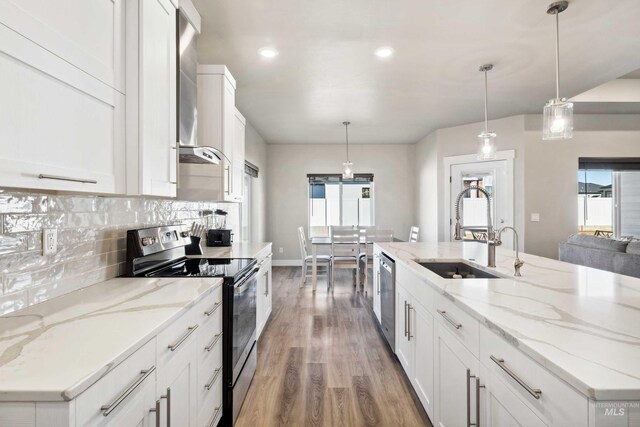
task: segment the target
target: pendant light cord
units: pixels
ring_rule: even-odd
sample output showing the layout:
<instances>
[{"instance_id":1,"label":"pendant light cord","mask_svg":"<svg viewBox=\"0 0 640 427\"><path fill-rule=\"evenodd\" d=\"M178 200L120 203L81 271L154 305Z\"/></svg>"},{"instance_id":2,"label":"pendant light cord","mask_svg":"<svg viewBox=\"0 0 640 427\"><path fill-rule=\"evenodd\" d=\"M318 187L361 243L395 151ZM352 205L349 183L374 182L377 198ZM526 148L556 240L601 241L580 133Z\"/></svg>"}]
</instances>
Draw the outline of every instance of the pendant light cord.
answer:
<instances>
[{"instance_id":1,"label":"pendant light cord","mask_svg":"<svg viewBox=\"0 0 640 427\"><path fill-rule=\"evenodd\" d=\"M559 81L560 77L560 59L559 48L560 50L559 43L559 14L557 9L555 13L556 23L556 98L559 102L560 98L560 85Z\"/></svg>"},{"instance_id":2,"label":"pendant light cord","mask_svg":"<svg viewBox=\"0 0 640 427\"><path fill-rule=\"evenodd\" d=\"M485 116L485 133L488 133L488 83L487 70L485 68L484 72L485 88L484 96Z\"/></svg>"},{"instance_id":3,"label":"pendant light cord","mask_svg":"<svg viewBox=\"0 0 640 427\"><path fill-rule=\"evenodd\" d=\"M346 146L347 162L349 162L349 148L348 131L348 127L349 123L345 121L346 142Z\"/></svg>"}]
</instances>

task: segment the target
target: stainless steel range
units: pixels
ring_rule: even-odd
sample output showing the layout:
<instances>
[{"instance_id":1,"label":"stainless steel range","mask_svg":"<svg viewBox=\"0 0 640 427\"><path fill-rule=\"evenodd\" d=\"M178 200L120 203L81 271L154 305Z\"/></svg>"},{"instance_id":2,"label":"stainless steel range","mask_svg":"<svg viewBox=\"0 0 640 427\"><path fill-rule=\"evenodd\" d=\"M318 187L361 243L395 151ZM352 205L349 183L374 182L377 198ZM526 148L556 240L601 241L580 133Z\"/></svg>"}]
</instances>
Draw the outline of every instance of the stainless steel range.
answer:
<instances>
[{"instance_id":1,"label":"stainless steel range","mask_svg":"<svg viewBox=\"0 0 640 427\"><path fill-rule=\"evenodd\" d=\"M235 258L228 259L214 258L190 259L185 256L185 247L192 243L188 226L178 225L131 230L127 232L127 275L135 277L218 277L223 279L223 372L224 384L222 425L230 426L234 424L239 412L255 372L257 360L256 329L256 308L257 268L255 259Z\"/></svg>"}]
</instances>

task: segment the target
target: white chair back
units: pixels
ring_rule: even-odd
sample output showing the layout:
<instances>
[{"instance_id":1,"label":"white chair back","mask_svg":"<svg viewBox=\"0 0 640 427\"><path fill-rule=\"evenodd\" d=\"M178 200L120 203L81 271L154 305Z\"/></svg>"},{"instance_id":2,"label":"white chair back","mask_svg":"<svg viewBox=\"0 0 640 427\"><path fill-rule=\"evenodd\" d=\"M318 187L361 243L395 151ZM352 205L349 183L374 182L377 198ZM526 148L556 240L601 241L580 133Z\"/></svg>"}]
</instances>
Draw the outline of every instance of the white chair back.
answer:
<instances>
[{"instance_id":1,"label":"white chair back","mask_svg":"<svg viewBox=\"0 0 640 427\"><path fill-rule=\"evenodd\" d=\"M332 227L331 232L331 252L334 257L354 257L356 260L359 254L360 236L359 230L353 228L345 229L336 228Z\"/></svg>"},{"instance_id":2,"label":"white chair back","mask_svg":"<svg viewBox=\"0 0 640 427\"><path fill-rule=\"evenodd\" d=\"M307 258L308 254L307 245L305 234L304 232L304 228L301 226L302 227L298 227L299 243L300 243L301 254L303 262Z\"/></svg>"},{"instance_id":3,"label":"white chair back","mask_svg":"<svg viewBox=\"0 0 640 427\"><path fill-rule=\"evenodd\" d=\"M410 231L410 235L409 242L416 242L418 241L419 233L419 227L416 226L412 226Z\"/></svg>"},{"instance_id":4,"label":"white chair back","mask_svg":"<svg viewBox=\"0 0 640 427\"><path fill-rule=\"evenodd\" d=\"M373 245L367 243L382 242L393 242L393 231L391 230L367 229L364 234L365 252L368 256L373 256Z\"/></svg>"}]
</instances>

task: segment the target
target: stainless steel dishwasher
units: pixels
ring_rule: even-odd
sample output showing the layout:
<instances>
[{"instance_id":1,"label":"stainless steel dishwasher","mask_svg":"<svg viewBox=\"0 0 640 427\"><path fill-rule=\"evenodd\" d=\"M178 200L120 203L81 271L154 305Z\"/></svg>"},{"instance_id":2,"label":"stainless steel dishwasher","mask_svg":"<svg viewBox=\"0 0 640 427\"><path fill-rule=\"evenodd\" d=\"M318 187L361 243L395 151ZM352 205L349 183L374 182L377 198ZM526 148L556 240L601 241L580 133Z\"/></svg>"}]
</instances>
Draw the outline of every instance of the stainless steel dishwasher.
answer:
<instances>
[{"instance_id":1,"label":"stainless steel dishwasher","mask_svg":"<svg viewBox=\"0 0 640 427\"><path fill-rule=\"evenodd\" d=\"M393 259L382 253L380 259L380 280L381 314L381 325L383 333L392 350L395 350L395 262Z\"/></svg>"}]
</instances>

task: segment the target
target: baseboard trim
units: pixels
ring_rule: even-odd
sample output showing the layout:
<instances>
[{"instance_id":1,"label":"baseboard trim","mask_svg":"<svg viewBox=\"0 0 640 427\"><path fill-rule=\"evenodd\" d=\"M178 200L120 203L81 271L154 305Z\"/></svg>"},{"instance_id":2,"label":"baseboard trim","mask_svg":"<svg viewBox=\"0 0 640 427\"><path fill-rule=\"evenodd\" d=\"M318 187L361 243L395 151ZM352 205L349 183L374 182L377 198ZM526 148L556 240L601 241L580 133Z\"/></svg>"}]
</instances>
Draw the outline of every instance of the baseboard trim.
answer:
<instances>
[{"instance_id":1,"label":"baseboard trim","mask_svg":"<svg viewBox=\"0 0 640 427\"><path fill-rule=\"evenodd\" d=\"M272 261L272 265L275 266L291 266L300 267L301 265L301 260L297 259L289 260L283 260L273 259Z\"/></svg>"}]
</instances>

